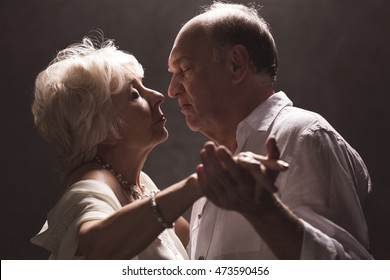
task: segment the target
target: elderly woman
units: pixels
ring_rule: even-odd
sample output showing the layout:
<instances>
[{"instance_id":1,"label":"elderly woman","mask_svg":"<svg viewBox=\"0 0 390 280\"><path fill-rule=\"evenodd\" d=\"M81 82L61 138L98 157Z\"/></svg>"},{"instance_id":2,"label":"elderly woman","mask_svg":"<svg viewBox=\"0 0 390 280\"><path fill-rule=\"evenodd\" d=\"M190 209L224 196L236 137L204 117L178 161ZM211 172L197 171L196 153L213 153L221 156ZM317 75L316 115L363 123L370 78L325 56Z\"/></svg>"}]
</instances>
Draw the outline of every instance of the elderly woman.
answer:
<instances>
[{"instance_id":1,"label":"elderly woman","mask_svg":"<svg viewBox=\"0 0 390 280\"><path fill-rule=\"evenodd\" d=\"M32 238L32 242L49 250L51 259L188 259L185 248L189 240L188 222L179 216L205 193L211 195L213 190L200 190L196 173L160 192L154 183L142 170L145 160L154 147L165 140L169 136L164 124L166 120L160 108L164 95L143 86L143 69L134 56L118 49L110 39L97 48L90 38L84 38L82 42L62 50L46 69L37 76L35 87L35 98L32 108L36 127L42 136L55 148L62 167L64 193L48 214L47 220L39 234ZM228 164L230 171L237 173L238 168L252 173L258 184L253 187L272 185L263 169L282 171L276 161L249 154L244 154ZM204 171L201 164L197 169L202 179ZM206 144L201 154L205 154L210 144ZM222 153L228 153L222 147Z\"/></svg>"},{"instance_id":2,"label":"elderly woman","mask_svg":"<svg viewBox=\"0 0 390 280\"><path fill-rule=\"evenodd\" d=\"M148 154L158 144L166 140L168 133L164 125L166 120L160 108L164 99L163 95L142 85L143 69L134 56L123 51L118 50L111 40L107 40L98 49L89 38L84 38L82 42L71 46L59 52L57 56L43 72L36 77L35 98L32 108L36 127L43 138L53 145L60 160L64 177L64 194L48 215L47 221L38 235L32 238L32 242L51 251L51 259L87 258L92 259L187 259L184 247L188 242L188 223L180 216L200 195L195 174L165 190L160 192L150 178L141 171Z\"/></svg>"}]
</instances>

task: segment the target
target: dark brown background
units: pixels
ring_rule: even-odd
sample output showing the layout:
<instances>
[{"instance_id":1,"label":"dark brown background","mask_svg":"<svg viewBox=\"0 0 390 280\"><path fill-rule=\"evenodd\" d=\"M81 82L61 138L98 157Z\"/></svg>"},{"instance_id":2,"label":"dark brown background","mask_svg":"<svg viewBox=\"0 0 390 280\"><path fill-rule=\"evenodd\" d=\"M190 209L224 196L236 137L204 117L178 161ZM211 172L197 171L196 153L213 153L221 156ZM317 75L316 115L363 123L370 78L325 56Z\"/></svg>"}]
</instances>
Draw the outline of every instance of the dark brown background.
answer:
<instances>
[{"instance_id":1,"label":"dark brown background","mask_svg":"<svg viewBox=\"0 0 390 280\"><path fill-rule=\"evenodd\" d=\"M167 59L174 37L182 24L199 11L199 7L211 1L179 0L49 0L44 1L0 0L0 36L1 139L0 183L1 197L1 259L43 259L49 256L46 252L30 244L28 239L39 231L47 212L53 204L56 197L58 179L55 170L57 164L50 148L42 141L34 130L30 110L34 78L51 60L55 52L80 39L91 30L101 27L107 38L114 38L121 49L131 51L141 62L146 69L145 84L165 94L170 77L167 71ZM271 25L280 55L280 69L276 89L285 91L297 106L321 113L362 156L370 171L374 187L365 211L369 226L372 250L376 259L390 259L390 193L388 180L389 136L389 53L390 2L386 0L263 0L257 2L263 5L262 14ZM152 153L145 167L146 172L163 188L191 173L199 162L198 152L205 138L188 130L176 102L167 98L162 107L168 119L167 126L172 136Z\"/></svg>"}]
</instances>

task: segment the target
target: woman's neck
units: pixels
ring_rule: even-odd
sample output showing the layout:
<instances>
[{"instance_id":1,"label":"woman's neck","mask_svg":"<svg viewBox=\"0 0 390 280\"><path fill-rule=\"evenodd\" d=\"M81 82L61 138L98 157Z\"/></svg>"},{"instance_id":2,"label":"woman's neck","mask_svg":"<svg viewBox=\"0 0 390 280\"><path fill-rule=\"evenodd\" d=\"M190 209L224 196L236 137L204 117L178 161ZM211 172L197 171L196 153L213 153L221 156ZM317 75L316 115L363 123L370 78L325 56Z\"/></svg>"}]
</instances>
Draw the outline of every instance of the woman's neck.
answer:
<instances>
[{"instance_id":1,"label":"woman's neck","mask_svg":"<svg viewBox=\"0 0 390 280\"><path fill-rule=\"evenodd\" d=\"M123 178L131 184L140 185L140 174L142 170L147 157L151 150L142 150L138 148L134 149L128 148L123 148L119 149L114 146L111 147L98 148L97 155L101 160L109 164L113 170L117 173L121 174Z\"/></svg>"}]
</instances>

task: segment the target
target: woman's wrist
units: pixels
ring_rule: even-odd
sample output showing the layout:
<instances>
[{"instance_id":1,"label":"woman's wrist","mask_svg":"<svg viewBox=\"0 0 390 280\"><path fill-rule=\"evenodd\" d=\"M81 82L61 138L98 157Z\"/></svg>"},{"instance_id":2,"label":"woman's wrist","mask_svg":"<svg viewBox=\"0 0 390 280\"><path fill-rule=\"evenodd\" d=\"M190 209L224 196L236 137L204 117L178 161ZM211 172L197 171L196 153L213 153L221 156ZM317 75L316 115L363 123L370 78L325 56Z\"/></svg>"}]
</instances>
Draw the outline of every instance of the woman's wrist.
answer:
<instances>
[{"instance_id":1,"label":"woman's wrist","mask_svg":"<svg viewBox=\"0 0 390 280\"><path fill-rule=\"evenodd\" d=\"M193 196L193 202L194 202L201 197L204 196L198 184L198 178L196 173L194 173L187 177L185 184L185 187L190 191Z\"/></svg>"}]
</instances>

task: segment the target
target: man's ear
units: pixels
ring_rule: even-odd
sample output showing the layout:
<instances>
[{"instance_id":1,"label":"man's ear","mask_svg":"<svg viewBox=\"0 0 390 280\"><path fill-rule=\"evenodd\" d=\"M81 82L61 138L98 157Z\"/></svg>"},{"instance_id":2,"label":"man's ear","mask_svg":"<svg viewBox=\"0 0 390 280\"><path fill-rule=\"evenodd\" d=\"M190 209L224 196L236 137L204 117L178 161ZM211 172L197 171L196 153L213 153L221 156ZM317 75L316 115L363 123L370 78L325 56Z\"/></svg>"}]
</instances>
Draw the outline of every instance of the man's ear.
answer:
<instances>
[{"instance_id":1,"label":"man's ear","mask_svg":"<svg viewBox=\"0 0 390 280\"><path fill-rule=\"evenodd\" d=\"M110 145L115 145L117 142L117 138L115 137L110 133L109 133L105 140L104 140L99 144Z\"/></svg>"},{"instance_id":2,"label":"man's ear","mask_svg":"<svg viewBox=\"0 0 390 280\"><path fill-rule=\"evenodd\" d=\"M248 72L250 65L249 57L247 49L242 45L238 44L231 47L228 54L228 59L230 70L232 77L232 81L235 85L239 83L244 79Z\"/></svg>"}]
</instances>

